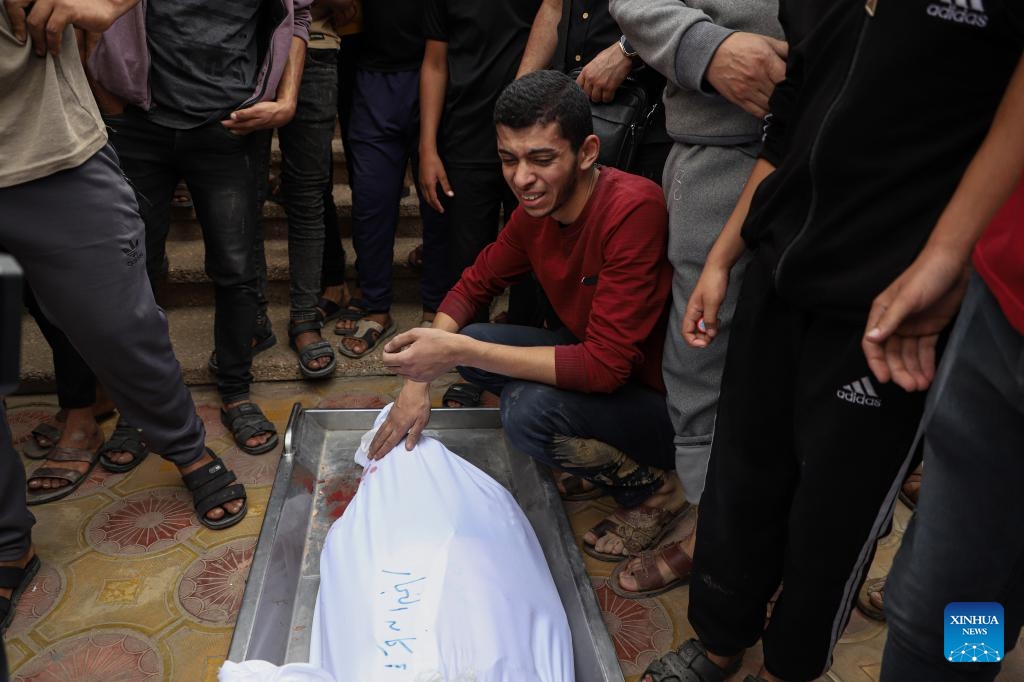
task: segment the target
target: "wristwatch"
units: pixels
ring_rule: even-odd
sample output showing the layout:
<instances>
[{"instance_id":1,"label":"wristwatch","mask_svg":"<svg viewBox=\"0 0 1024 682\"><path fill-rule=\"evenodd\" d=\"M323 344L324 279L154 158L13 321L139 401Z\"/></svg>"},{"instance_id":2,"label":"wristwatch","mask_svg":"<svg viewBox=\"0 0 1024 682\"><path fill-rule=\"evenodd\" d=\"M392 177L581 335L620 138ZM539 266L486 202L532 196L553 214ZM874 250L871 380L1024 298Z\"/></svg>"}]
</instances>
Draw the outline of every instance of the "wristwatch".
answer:
<instances>
[{"instance_id":1,"label":"wristwatch","mask_svg":"<svg viewBox=\"0 0 1024 682\"><path fill-rule=\"evenodd\" d=\"M632 59L638 57L638 51L632 47L625 36L621 35L618 41L618 45L623 54L628 58Z\"/></svg>"}]
</instances>

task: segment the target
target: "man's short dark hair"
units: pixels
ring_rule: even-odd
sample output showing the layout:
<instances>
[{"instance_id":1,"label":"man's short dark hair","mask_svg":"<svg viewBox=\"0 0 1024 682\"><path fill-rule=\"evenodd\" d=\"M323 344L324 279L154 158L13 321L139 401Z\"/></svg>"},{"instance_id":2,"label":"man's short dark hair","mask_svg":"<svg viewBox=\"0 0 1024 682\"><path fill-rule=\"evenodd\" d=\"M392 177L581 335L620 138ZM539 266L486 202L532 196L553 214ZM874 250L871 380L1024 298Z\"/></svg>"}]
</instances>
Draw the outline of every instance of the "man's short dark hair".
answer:
<instances>
[{"instance_id":1,"label":"man's short dark hair","mask_svg":"<svg viewBox=\"0 0 1024 682\"><path fill-rule=\"evenodd\" d=\"M521 129L557 122L564 138L568 140L573 151L578 151L587 137L594 132L588 97L573 79L561 72L550 70L543 70L530 73L509 84L503 91L496 102L493 123L513 129Z\"/></svg>"}]
</instances>

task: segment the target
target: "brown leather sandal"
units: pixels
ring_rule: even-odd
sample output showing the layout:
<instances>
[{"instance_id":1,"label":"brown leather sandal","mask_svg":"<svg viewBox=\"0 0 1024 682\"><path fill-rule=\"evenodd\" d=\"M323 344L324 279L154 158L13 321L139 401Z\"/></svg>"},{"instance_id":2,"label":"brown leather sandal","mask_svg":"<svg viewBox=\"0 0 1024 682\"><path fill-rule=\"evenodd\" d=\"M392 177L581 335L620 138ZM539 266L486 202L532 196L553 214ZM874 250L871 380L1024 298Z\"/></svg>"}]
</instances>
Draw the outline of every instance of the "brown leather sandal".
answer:
<instances>
[{"instance_id":1,"label":"brown leather sandal","mask_svg":"<svg viewBox=\"0 0 1024 682\"><path fill-rule=\"evenodd\" d=\"M609 586L618 596L629 599L636 599L654 597L687 583L692 569L692 558L681 547L682 542L674 542L658 549L641 551L638 556L625 559L616 566L608 580ZM636 591L629 591L622 587L618 578L634 560L639 560L640 564L639 570L632 572L640 588ZM658 567L658 558L664 561L675 577L666 583Z\"/></svg>"},{"instance_id":2,"label":"brown leather sandal","mask_svg":"<svg viewBox=\"0 0 1024 682\"><path fill-rule=\"evenodd\" d=\"M640 506L627 509L618 509L589 531L599 538L611 533L622 539L627 554L614 554L599 551L584 540L583 551L598 560L617 563L627 556L636 554L658 543L687 512L690 506L687 501L679 510L670 510L659 508L649 508Z\"/></svg>"}]
</instances>

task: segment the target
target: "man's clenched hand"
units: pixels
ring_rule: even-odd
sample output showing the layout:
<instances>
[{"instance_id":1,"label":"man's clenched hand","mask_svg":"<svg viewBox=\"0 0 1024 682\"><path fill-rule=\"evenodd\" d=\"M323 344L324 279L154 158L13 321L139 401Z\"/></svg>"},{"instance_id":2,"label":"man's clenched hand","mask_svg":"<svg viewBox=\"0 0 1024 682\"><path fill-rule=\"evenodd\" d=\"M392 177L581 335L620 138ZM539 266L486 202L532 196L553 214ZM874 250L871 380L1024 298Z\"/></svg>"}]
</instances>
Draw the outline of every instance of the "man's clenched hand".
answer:
<instances>
[{"instance_id":1,"label":"man's clenched hand","mask_svg":"<svg viewBox=\"0 0 1024 682\"><path fill-rule=\"evenodd\" d=\"M23 42L30 36L36 54L43 57L48 51L55 56L59 55L64 30L70 24L89 31L103 32L119 17L136 4L137 0L3 0L15 39Z\"/></svg>"},{"instance_id":2,"label":"man's clenched hand","mask_svg":"<svg viewBox=\"0 0 1024 682\"><path fill-rule=\"evenodd\" d=\"M720 44L709 65L705 77L708 82L720 95L755 116L762 118L768 113L769 99L776 84L784 79L788 46L786 42L758 34L737 32L730 35Z\"/></svg>"}]
</instances>

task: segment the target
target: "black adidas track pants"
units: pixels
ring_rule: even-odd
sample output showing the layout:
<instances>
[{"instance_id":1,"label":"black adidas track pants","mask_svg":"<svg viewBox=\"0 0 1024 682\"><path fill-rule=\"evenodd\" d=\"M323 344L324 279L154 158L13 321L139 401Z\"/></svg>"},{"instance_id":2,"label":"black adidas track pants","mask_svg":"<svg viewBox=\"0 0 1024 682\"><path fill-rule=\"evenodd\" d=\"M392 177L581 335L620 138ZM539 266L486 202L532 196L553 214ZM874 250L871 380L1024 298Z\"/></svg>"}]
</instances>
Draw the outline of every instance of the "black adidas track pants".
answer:
<instances>
[{"instance_id":1,"label":"black adidas track pants","mask_svg":"<svg viewBox=\"0 0 1024 682\"><path fill-rule=\"evenodd\" d=\"M767 671L789 681L814 680L829 668L833 649L843 630L874 553L876 540L886 530L889 510L881 507L909 452L923 407L924 393L909 394L893 384L882 385L871 376L860 346L865 322L841 321L797 310L776 295L767 267L755 258L745 274L728 349L706 489L701 504L688 618L710 652L733 656L762 638ZM766 626L766 606L781 584L783 588Z\"/></svg>"}]
</instances>

